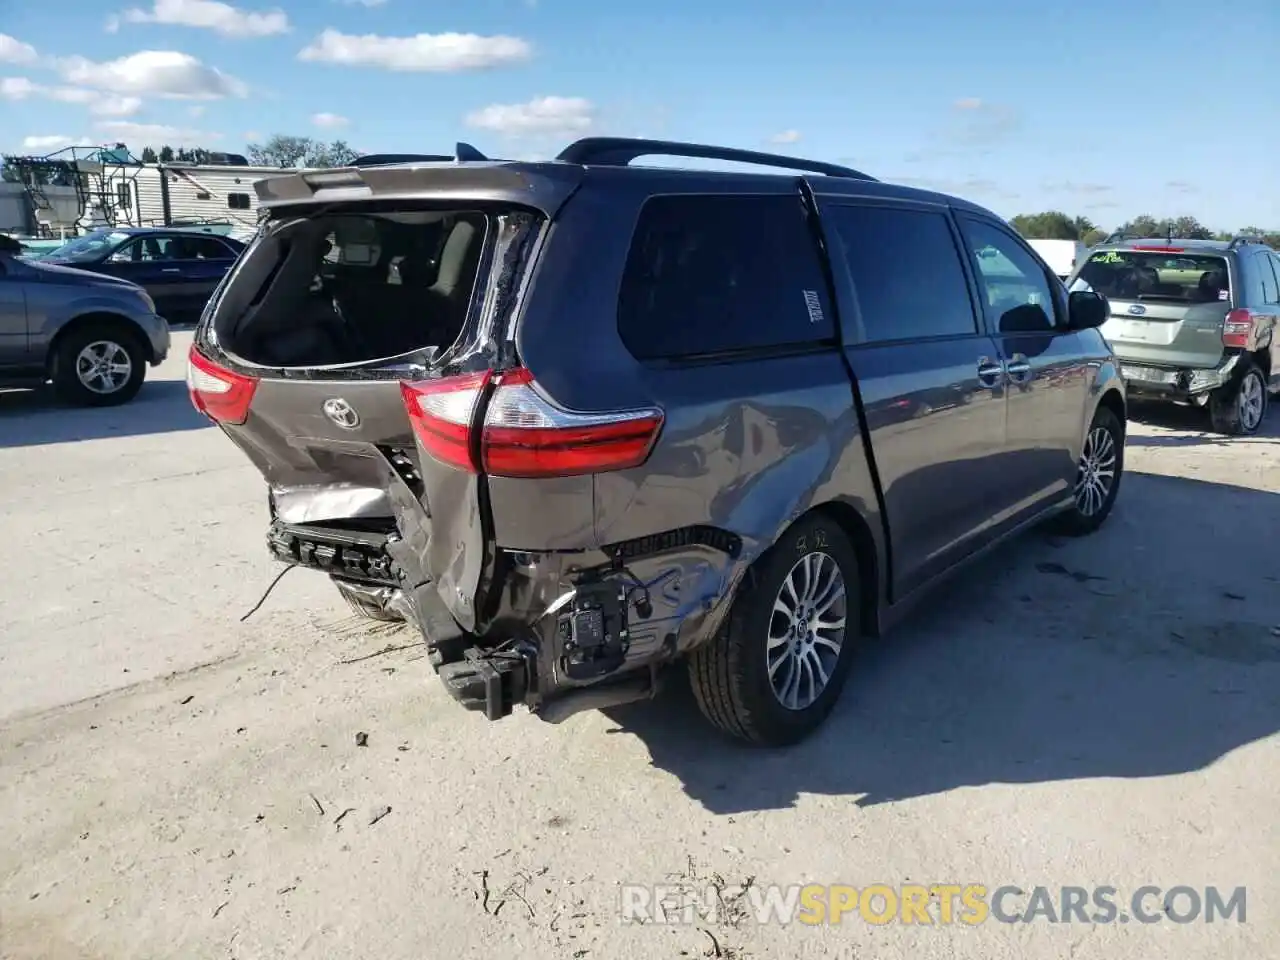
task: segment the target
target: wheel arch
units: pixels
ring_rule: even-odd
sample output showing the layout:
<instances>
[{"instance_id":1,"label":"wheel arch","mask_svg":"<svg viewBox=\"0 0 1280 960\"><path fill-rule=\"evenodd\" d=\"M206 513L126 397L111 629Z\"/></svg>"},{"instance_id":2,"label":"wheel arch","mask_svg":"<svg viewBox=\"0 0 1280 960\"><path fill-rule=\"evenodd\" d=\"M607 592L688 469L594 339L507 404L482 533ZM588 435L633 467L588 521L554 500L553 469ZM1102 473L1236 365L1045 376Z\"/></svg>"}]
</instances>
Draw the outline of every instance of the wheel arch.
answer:
<instances>
[{"instance_id":1,"label":"wheel arch","mask_svg":"<svg viewBox=\"0 0 1280 960\"><path fill-rule=\"evenodd\" d=\"M881 577L881 563L870 523L853 505L841 500L831 500L813 506L788 526L778 537L780 541L792 527L814 515L821 516L834 522L848 538L857 556L859 584L859 627L862 634L868 636L879 636L879 612Z\"/></svg>"},{"instance_id":2,"label":"wheel arch","mask_svg":"<svg viewBox=\"0 0 1280 960\"><path fill-rule=\"evenodd\" d=\"M141 327L126 315L105 310L96 310L77 315L61 325L51 340L46 354L46 369L52 374L53 363L59 348L68 336L96 326L123 328L133 335L147 363L154 363L154 353L151 342Z\"/></svg>"},{"instance_id":3,"label":"wheel arch","mask_svg":"<svg viewBox=\"0 0 1280 960\"><path fill-rule=\"evenodd\" d=\"M1104 389L1097 402L1097 407L1109 409L1117 418L1120 424L1122 434L1127 434L1127 405L1125 399L1117 387L1112 386Z\"/></svg>"}]
</instances>

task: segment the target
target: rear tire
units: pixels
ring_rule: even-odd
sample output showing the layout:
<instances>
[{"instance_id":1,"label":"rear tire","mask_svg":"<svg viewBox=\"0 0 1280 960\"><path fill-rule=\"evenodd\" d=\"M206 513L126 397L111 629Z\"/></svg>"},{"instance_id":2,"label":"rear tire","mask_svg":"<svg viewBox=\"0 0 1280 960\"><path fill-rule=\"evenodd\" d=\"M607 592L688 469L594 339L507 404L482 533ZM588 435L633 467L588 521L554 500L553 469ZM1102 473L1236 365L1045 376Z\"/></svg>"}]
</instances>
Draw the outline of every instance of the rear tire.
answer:
<instances>
[{"instance_id":1,"label":"rear tire","mask_svg":"<svg viewBox=\"0 0 1280 960\"><path fill-rule=\"evenodd\" d=\"M1112 410L1106 407L1098 407L1085 438L1079 463L1073 502L1069 510L1055 518L1054 527L1057 532L1070 536L1081 536L1091 534L1101 527L1113 508L1122 481L1124 462L1124 431L1120 420Z\"/></svg>"},{"instance_id":2,"label":"rear tire","mask_svg":"<svg viewBox=\"0 0 1280 960\"><path fill-rule=\"evenodd\" d=\"M1267 381L1261 369L1253 359L1247 357L1242 359L1241 367L1234 381L1211 394L1209 404L1209 413L1212 427L1217 432L1232 436L1250 436L1257 433L1266 417L1269 401Z\"/></svg>"},{"instance_id":3,"label":"rear tire","mask_svg":"<svg viewBox=\"0 0 1280 960\"><path fill-rule=\"evenodd\" d=\"M55 392L66 402L81 407L104 407L120 405L133 399L143 385L148 357L141 336L123 323L104 320L83 325L62 336L54 349L50 373Z\"/></svg>"},{"instance_id":4,"label":"rear tire","mask_svg":"<svg viewBox=\"0 0 1280 960\"><path fill-rule=\"evenodd\" d=\"M385 605L374 600L340 580L333 580L336 588L353 612L362 617L381 622L403 622L403 618L399 613Z\"/></svg>"},{"instance_id":5,"label":"rear tire","mask_svg":"<svg viewBox=\"0 0 1280 960\"><path fill-rule=\"evenodd\" d=\"M801 741L823 723L833 709L847 678L859 632L861 600L857 553L837 523L816 513L798 522L752 566L739 587L725 623L713 638L691 653L688 664L690 682L701 710L711 723L733 736L761 746L787 746Z\"/></svg>"}]
</instances>

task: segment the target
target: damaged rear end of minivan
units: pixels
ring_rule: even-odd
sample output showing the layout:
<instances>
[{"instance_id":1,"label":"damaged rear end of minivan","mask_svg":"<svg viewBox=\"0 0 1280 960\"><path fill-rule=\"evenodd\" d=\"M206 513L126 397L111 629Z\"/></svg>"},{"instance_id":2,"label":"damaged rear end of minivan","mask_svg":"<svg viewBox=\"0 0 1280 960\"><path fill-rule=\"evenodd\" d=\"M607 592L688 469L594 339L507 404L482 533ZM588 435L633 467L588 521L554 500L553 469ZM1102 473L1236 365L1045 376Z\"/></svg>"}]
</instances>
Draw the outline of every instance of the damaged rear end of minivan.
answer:
<instances>
[{"instance_id":1,"label":"damaged rear end of minivan","mask_svg":"<svg viewBox=\"0 0 1280 960\"><path fill-rule=\"evenodd\" d=\"M243 451L268 482L269 545L278 560L327 573L353 607L379 619L403 619L421 629L438 673L455 700L496 720L521 702L551 718L567 692L595 686L628 660L625 614L633 588L582 571L583 557L611 562L595 548L592 475L636 466L646 459L663 425L663 413L655 408L586 413L566 410L547 399L516 350L516 321L556 214L582 184L583 168L567 164L467 163L351 168L277 177L256 184L263 216L255 238L213 295L196 330L187 370L192 402ZM495 526L495 478L508 515L555 516L556 537L529 554L502 547ZM575 709L640 698L652 692L651 678L640 677L579 701Z\"/></svg>"}]
</instances>

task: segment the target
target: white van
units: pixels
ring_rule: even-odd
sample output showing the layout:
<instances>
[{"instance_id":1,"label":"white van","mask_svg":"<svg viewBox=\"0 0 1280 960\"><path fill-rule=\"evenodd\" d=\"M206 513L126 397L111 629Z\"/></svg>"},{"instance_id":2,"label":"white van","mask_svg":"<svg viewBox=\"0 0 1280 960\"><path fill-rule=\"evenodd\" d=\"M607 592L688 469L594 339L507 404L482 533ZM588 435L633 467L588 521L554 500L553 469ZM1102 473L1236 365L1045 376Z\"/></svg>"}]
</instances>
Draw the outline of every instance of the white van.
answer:
<instances>
[{"instance_id":1,"label":"white van","mask_svg":"<svg viewBox=\"0 0 1280 960\"><path fill-rule=\"evenodd\" d=\"M1083 263L1088 249L1086 245L1080 241L1049 239L1028 239L1028 242L1045 261L1057 276L1065 281L1079 263Z\"/></svg>"}]
</instances>

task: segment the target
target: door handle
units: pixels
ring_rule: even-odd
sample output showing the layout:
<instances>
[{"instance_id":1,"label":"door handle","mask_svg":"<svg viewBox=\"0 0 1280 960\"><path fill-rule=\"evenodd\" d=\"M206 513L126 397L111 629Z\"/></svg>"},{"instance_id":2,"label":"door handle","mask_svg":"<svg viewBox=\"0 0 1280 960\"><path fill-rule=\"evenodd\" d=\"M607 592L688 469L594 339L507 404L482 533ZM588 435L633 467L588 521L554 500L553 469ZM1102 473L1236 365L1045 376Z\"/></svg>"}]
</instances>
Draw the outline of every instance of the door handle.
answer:
<instances>
[{"instance_id":1,"label":"door handle","mask_svg":"<svg viewBox=\"0 0 1280 960\"><path fill-rule=\"evenodd\" d=\"M181 272L180 268L162 268L161 271L163 273L179 273Z\"/></svg>"},{"instance_id":2,"label":"door handle","mask_svg":"<svg viewBox=\"0 0 1280 960\"><path fill-rule=\"evenodd\" d=\"M1031 380L1034 375L1031 365L1025 355L1016 352L1010 358L1005 368L1009 379L1017 383L1025 383Z\"/></svg>"},{"instance_id":3,"label":"door handle","mask_svg":"<svg viewBox=\"0 0 1280 960\"><path fill-rule=\"evenodd\" d=\"M989 388L994 388L999 386L1005 377L1005 369L1003 364L984 356L978 359L977 378L982 385Z\"/></svg>"}]
</instances>

